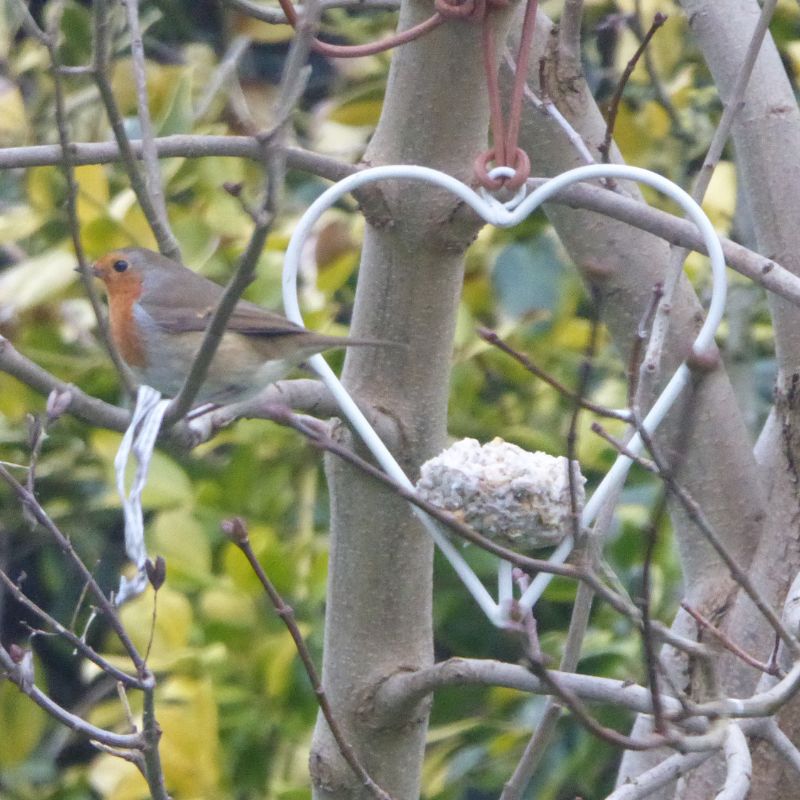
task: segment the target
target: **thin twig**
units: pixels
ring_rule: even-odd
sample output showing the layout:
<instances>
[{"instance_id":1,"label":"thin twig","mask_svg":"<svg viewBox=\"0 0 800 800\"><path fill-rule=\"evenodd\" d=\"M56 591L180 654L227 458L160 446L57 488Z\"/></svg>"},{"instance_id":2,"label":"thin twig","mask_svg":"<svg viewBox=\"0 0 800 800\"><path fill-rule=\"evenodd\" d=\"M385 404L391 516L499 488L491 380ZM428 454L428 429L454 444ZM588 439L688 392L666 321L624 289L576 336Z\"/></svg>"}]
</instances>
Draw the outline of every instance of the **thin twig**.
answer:
<instances>
[{"instance_id":1,"label":"thin twig","mask_svg":"<svg viewBox=\"0 0 800 800\"><path fill-rule=\"evenodd\" d=\"M580 65L581 61L581 32L584 0L565 0L558 26L559 44L558 42L559 53L566 56L575 64Z\"/></svg>"},{"instance_id":2,"label":"thin twig","mask_svg":"<svg viewBox=\"0 0 800 800\"><path fill-rule=\"evenodd\" d=\"M56 6L57 12L52 18L52 30L49 34L40 29L22 0L17 0L17 4L22 10L25 29L46 47L51 62L55 104L55 117L59 140L59 163L66 179L66 208L71 238L83 286L92 307L101 340L113 363L127 392L131 394L135 386L135 380L119 354L110 334L93 278L90 274L80 235L80 222L77 210L77 201L79 190L75 175L74 147L69 134L69 125L66 110L57 38L63 4Z\"/></svg>"},{"instance_id":3,"label":"thin twig","mask_svg":"<svg viewBox=\"0 0 800 800\"><path fill-rule=\"evenodd\" d=\"M714 624L686 602L682 600L681 607L697 622L699 627L708 631L728 650L749 665L769 675L781 678L786 676L780 668L774 660L770 663L761 661L752 656L731 640L729 636L718 628Z\"/></svg>"},{"instance_id":4,"label":"thin twig","mask_svg":"<svg viewBox=\"0 0 800 800\"><path fill-rule=\"evenodd\" d=\"M146 78L144 49L139 24L138 0L123 0L123 4L126 8L131 50L131 60L137 97L138 116L141 133L143 161L145 176L145 186L156 217L153 228L159 242L159 247L166 256L181 261L180 247L170 227L163 190L157 152L154 143L154 133L149 108Z\"/></svg>"},{"instance_id":5,"label":"thin twig","mask_svg":"<svg viewBox=\"0 0 800 800\"><path fill-rule=\"evenodd\" d=\"M632 409L640 409L641 401L639 389L640 385L640 370L643 353L651 332L653 321L659 307L660 300L663 296L663 282L657 282L653 288L648 305L638 325L626 371L628 387L628 407Z\"/></svg>"},{"instance_id":6,"label":"thin twig","mask_svg":"<svg viewBox=\"0 0 800 800\"><path fill-rule=\"evenodd\" d=\"M591 430L611 445L619 453L634 461L638 466L654 474L658 474L658 470L653 462L633 452L621 441L607 432L599 423L595 421L591 425Z\"/></svg>"},{"instance_id":7,"label":"thin twig","mask_svg":"<svg viewBox=\"0 0 800 800\"><path fill-rule=\"evenodd\" d=\"M671 739L660 734L647 736L641 739L637 739L620 733L601 724L591 716L578 696L558 682L554 676L540 662L532 661L530 667L533 673L547 688L549 693L557 697L570 711L581 724L591 733L602 740L622 749L637 751L646 751L667 745Z\"/></svg>"},{"instance_id":8,"label":"thin twig","mask_svg":"<svg viewBox=\"0 0 800 800\"><path fill-rule=\"evenodd\" d=\"M293 109L299 100L308 77L306 66L314 26L305 23L298 28L284 66L280 94L276 107L276 122L274 127L256 137L262 147L262 160L265 172L265 185L262 204L253 213L254 228L247 246L235 273L225 288L219 302L210 319L200 346L182 386L164 417L165 426L173 423L187 413L202 384L224 334L228 321L244 291L253 279L256 267L277 211L285 170L285 163L280 146L272 148L273 142L283 144L283 134Z\"/></svg>"},{"instance_id":9,"label":"thin twig","mask_svg":"<svg viewBox=\"0 0 800 800\"><path fill-rule=\"evenodd\" d=\"M480 327L475 330L480 338L510 356L524 367L529 372L549 385L565 397L582 407L604 417L630 422L630 416L625 412L616 411L594 403L567 387L551 375L532 362L529 357L512 347L495 332L486 328Z\"/></svg>"},{"instance_id":10,"label":"thin twig","mask_svg":"<svg viewBox=\"0 0 800 800\"><path fill-rule=\"evenodd\" d=\"M546 115L556 124L560 127L584 163L594 163L594 158L586 142L556 106L547 88L545 68L545 61L543 58L540 62L540 77L539 96L531 89L530 85L526 82L523 89L523 97L535 110ZM516 66L513 56L507 49L504 54L504 64L513 75L516 70Z\"/></svg>"},{"instance_id":11,"label":"thin twig","mask_svg":"<svg viewBox=\"0 0 800 800\"><path fill-rule=\"evenodd\" d=\"M728 100L725 105L702 166L696 177L690 194L698 204L702 203L714 172L731 132L733 123L744 102L744 98L755 64L777 4L777 0L765 0ZM642 367L650 377L658 372L669 325L669 311L688 250L676 247L672 249L664 293L653 327L653 331Z\"/></svg>"},{"instance_id":12,"label":"thin twig","mask_svg":"<svg viewBox=\"0 0 800 800\"><path fill-rule=\"evenodd\" d=\"M94 596L112 628L131 659L143 684L151 683L153 679L142 658L120 620L112 603L106 596L95 579L73 547L70 540L49 517L33 494L20 484L4 466L0 463L0 478L7 483L28 513L51 534L61 549L73 563L84 581L88 583Z\"/></svg>"},{"instance_id":13,"label":"thin twig","mask_svg":"<svg viewBox=\"0 0 800 800\"><path fill-rule=\"evenodd\" d=\"M228 522L224 527L231 541L241 550L292 638L312 687L321 711L344 759L368 791L379 800L391 800L391 796L374 781L361 763L352 746L339 725L325 691L313 660L295 620L294 611L285 601L269 579L252 549L246 528L242 520L237 519Z\"/></svg>"},{"instance_id":14,"label":"thin twig","mask_svg":"<svg viewBox=\"0 0 800 800\"><path fill-rule=\"evenodd\" d=\"M617 115L624 90L629 78L640 58L656 31L666 22L667 18L663 13L657 11L650 28L643 38L640 45L626 66L619 80L609 106L606 130L604 140L598 148L602 158L602 163L609 163L611 146Z\"/></svg>"},{"instance_id":15,"label":"thin twig","mask_svg":"<svg viewBox=\"0 0 800 800\"><path fill-rule=\"evenodd\" d=\"M93 39L94 51L92 65L94 78L118 147L121 159L140 205L162 252L171 257L180 260L180 254L172 243L173 239L170 232L164 229L146 183L142 175L125 128L124 121L116 101L110 81L112 66L110 55L111 25L108 0L96 0L93 4Z\"/></svg>"},{"instance_id":16,"label":"thin twig","mask_svg":"<svg viewBox=\"0 0 800 800\"><path fill-rule=\"evenodd\" d=\"M667 91L664 87L656 69L650 48L645 48L643 54L643 64L647 73L657 101L667 113L672 127L671 134L676 138L685 142L691 141L691 138L684 128L679 115ZM641 0L635 0L635 13L632 17L628 17L629 26L641 44L644 38L644 33L642 29L642 15Z\"/></svg>"},{"instance_id":17,"label":"thin twig","mask_svg":"<svg viewBox=\"0 0 800 800\"><path fill-rule=\"evenodd\" d=\"M161 730L155 715L155 687L152 686L144 690L143 717L142 736L147 744L143 749L143 772L151 794L152 800L172 800L166 788L164 775L158 746L161 736Z\"/></svg>"},{"instance_id":18,"label":"thin twig","mask_svg":"<svg viewBox=\"0 0 800 800\"><path fill-rule=\"evenodd\" d=\"M666 495L662 493L653 511L645 532L646 538L645 556L643 561L641 595L638 605L642 614L642 640L649 687L652 695L653 709L653 727L656 732L662 734L666 733L666 726L659 685L658 664L652 633L651 606L651 572L653 559L658 539L658 526L666 510Z\"/></svg>"},{"instance_id":19,"label":"thin twig","mask_svg":"<svg viewBox=\"0 0 800 800\"><path fill-rule=\"evenodd\" d=\"M676 481L666 460L650 435L637 418L636 428L658 469L661 477L670 492L680 503L689 518L725 564L734 580L745 592L786 646L795 658L800 657L800 642L786 627L745 571L741 569L700 507L683 486Z\"/></svg>"},{"instance_id":20,"label":"thin twig","mask_svg":"<svg viewBox=\"0 0 800 800\"><path fill-rule=\"evenodd\" d=\"M20 690L55 719L70 728L92 739L98 740L111 747L130 749L141 749L144 743L141 734L137 733L129 734L118 734L98 727L84 720L56 703L47 695L35 686L29 675L24 675L20 664L17 664L6 649L0 645L0 674L12 681Z\"/></svg>"},{"instance_id":21,"label":"thin twig","mask_svg":"<svg viewBox=\"0 0 800 800\"><path fill-rule=\"evenodd\" d=\"M64 626L26 595L18 584L11 580L9 576L0 568L0 580L14 599L34 613L56 633L67 641L78 651L95 664L105 673L126 686L139 689L143 688L143 683L138 677L127 674L113 665L98 653L72 631Z\"/></svg>"}]
</instances>

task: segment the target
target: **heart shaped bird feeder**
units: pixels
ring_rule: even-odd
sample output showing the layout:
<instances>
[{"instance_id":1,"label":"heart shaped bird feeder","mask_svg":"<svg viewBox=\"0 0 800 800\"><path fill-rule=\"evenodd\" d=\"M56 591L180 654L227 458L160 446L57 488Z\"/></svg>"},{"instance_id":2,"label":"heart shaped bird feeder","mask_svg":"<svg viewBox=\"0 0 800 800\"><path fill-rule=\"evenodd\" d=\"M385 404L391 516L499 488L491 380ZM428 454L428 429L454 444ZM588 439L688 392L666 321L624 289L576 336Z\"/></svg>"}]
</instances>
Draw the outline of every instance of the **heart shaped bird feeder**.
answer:
<instances>
[{"instance_id":1,"label":"heart shaped bird feeder","mask_svg":"<svg viewBox=\"0 0 800 800\"><path fill-rule=\"evenodd\" d=\"M356 173L333 185L320 195L301 218L288 244L283 275L283 297L287 317L298 324L304 324L298 302L297 283L301 254L305 240L320 217L344 195L367 184L388 179L418 181L446 189L467 204L489 224L504 228L517 225L564 188L576 182L610 178L629 180L646 184L673 199L700 230L709 255L712 269L712 295L706 319L693 345L693 353L700 356L711 347L724 311L726 296L725 262L719 238L702 209L684 190L659 174L640 168L623 165L591 164L562 173L528 194L524 184L510 201L501 202L482 187L478 192L451 176L431 168L413 165L394 165L369 168ZM513 586L511 564L501 560L498 566L498 600L494 599L446 534L442 525L415 504L411 508L492 624L503 627L513 624L510 614L513 605L517 613L531 611L553 576L548 573L540 572L513 604ZM344 415L389 477L406 490L414 492L414 486L322 356L317 354L307 361L332 394ZM599 511L624 484L633 460L645 448L642 436L637 432L627 444L627 454L621 454L583 507L580 519L581 528L589 528ZM642 423L647 436L653 434L690 380L690 370L685 360L672 376ZM550 556L550 564L564 564L574 545L573 536L567 535ZM497 167L489 173L492 178L511 176L514 170L508 167Z\"/></svg>"}]
</instances>

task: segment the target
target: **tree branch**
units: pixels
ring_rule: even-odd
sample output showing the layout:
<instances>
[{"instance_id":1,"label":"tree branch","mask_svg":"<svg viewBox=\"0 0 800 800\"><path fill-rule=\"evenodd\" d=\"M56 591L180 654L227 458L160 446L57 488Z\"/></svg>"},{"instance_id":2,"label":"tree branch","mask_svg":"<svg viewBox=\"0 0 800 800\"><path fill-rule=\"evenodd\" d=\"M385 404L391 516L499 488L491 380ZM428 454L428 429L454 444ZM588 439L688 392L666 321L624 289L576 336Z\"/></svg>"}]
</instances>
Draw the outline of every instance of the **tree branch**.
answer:
<instances>
[{"instance_id":1,"label":"tree branch","mask_svg":"<svg viewBox=\"0 0 800 800\"><path fill-rule=\"evenodd\" d=\"M17 664L6 649L0 646L0 666L4 675L10 680L27 696L56 720L78 732L111 747L129 749L141 749L144 743L141 733L119 734L97 727L87 722L56 703L34 685L29 676L23 675L21 664Z\"/></svg>"},{"instance_id":2,"label":"tree branch","mask_svg":"<svg viewBox=\"0 0 800 800\"><path fill-rule=\"evenodd\" d=\"M161 179L157 152L155 148L153 128L150 114L146 80L144 47L142 41L139 23L138 0L122 0L127 12L134 79L136 87L138 115L142 138L142 158L145 174L144 185L151 202L152 211L155 216L155 220L149 220L163 253L174 260L181 261L180 246L170 227Z\"/></svg>"}]
</instances>

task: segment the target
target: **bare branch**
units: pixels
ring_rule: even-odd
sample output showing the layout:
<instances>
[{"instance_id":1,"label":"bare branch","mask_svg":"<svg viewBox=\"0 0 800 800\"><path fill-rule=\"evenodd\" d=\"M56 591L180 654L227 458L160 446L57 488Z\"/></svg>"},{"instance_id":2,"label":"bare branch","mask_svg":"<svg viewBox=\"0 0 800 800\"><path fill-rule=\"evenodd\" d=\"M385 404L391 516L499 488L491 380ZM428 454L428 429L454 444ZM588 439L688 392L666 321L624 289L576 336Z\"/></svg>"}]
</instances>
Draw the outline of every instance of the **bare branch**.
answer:
<instances>
[{"instance_id":1,"label":"bare branch","mask_svg":"<svg viewBox=\"0 0 800 800\"><path fill-rule=\"evenodd\" d=\"M671 243L688 247L697 252L708 255L705 245L695 225L688 221L650 207L643 203L604 188L585 185L574 185L558 193L550 202L562 203L569 207L595 211L649 232ZM800 306L800 279L789 270L780 266L775 262L728 239L720 237L727 265L773 292ZM547 179L532 179L527 182L532 188L542 185Z\"/></svg>"},{"instance_id":2,"label":"bare branch","mask_svg":"<svg viewBox=\"0 0 800 800\"><path fill-rule=\"evenodd\" d=\"M0 463L0 478L7 483L29 514L50 533L60 548L74 565L82 578L89 586L92 593L118 638L131 659L143 684L151 683L153 679L131 639L121 622L112 603L106 596L95 579L73 547L71 542L50 518L39 503L34 494L17 481L4 466Z\"/></svg>"},{"instance_id":3,"label":"bare branch","mask_svg":"<svg viewBox=\"0 0 800 800\"><path fill-rule=\"evenodd\" d=\"M479 685L504 687L537 694L548 694L551 688L524 666L492 660L465 658L451 658L425 669L412 672L399 671L390 676L377 687L370 706L376 719L390 719L403 714L433 692L443 687ZM586 702L609 703L635 712L648 714L652 712L652 698L649 689L629 682L559 671L550 671L560 686ZM674 697L662 696L666 711L678 715L681 711L681 705Z\"/></svg>"},{"instance_id":4,"label":"bare branch","mask_svg":"<svg viewBox=\"0 0 800 800\"><path fill-rule=\"evenodd\" d=\"M249 0L224 0L225 3L258 20L272 24L286 24L288 20L281 9L258 4ZM400 5L399 0L321 0L318 4L321 11L334 8L370 9L393 11L398 9ZM296 5L295 9L300 16L305 15L305 7Z\"/></svg>"},{"instance_id":5,"label":"bare branch","mask_svg":"<svg viewBox=\"0 0 800 800\"><path fill-rule=\"evenodd\" d=\"M317 699L319 706L343 757L354 772L373 796L380 800L391 800L390 795L375 783L361 763L351 745L347 740L335 716L310 653L295 620L293 609L285 603L282 597L269 579L252 549L246 527L240 518L223 523L223 528L229 538L242 552L273 605L278 615L291 635Z\"/></svg>"},{"instance_id":6,"label":"bare branch","mask_svg":"<svg viewBox=\"0 0 800 800\"><path fill-rule=\"evenodd\" d=\"M170 227L162 185L157 152L155 148L153 128L150 115L145 70L145 58L139 23L138 0L124 0L123 4L126 8L132 58L132 64L137 96L138 115L142 138L142 156L145 172L145 186L155 218L151 224L159 242L160 248L164 254L176 260L181 261L180 247Z\"/></svg>"},{"instance_id":7,"label":"bare branch","mask_svg":"<svg viewBox=\"0 0 800 800\"><path fill-rule=\"evenodd\" d=\"M708 750L683 754L677 753L668 757L653 767L637 776L630 779L623 785L607 796L606 800L643 800L654 795L656 791L670 784L686 773L698 767L714 754L714 750Z\"/></svg>"},{"instance_id":8,"label":"bare branch","mask_svg":"<svg viewBox=\"0 0 800 800\"><path fill-rule=\"evenodd\" d=\"M257 161L263 160L263 147L254 136L223 136L180 134L155 139L154 144L160 158L180 157L193 158L217 156L246 158ZM305 171L333 181L337 181L355 172L356 167L339 160L296 147L283 146L288 167ZM0 149L0 169L55 165L62 163L62 148L58 145L35 145ZM116 163L124 157L117 142L94 142L90 143L72 143L70 149L75 165ZM130 150L135 160L142 157L142 140L129 140Z\"/></svg>"},{"instance_id":9,"label":"bare branch","mask_svg":"<svg viewBox=\"0 0 800 800\"><path fill-rule=\"evenodd\" d=\"M559 23L559 52L565 55L579 66L581 62L581 28L583 13L583 0L565 0Z\"/></svg>"},{"instance_id":10,"label":"bare branch","mask_svg":"<svg viewBox=\"0 0 800 800\"><path fill-rule=\"evenodd\" d=\"M603 188L589 185L574 185L563 190L548 202L599 212L651 233L673 244L687 247L707 255L703 241L693 223ZM778 263L721 236L723 249L728 266L779 296L800 306L800 278ZM174 135L154 140L160 158L180 157L193 158L217 156L262 160L263 148L255 137L238 136ZM344 162L295 147L282 147L287 166L335 181L354 173L357 168ZM0 169L55 165L62 162L60 145L37 145L0 149ZM113 142L75 143L70 146L74 165L115 163L121 158L119 145ZM134 158L141 158L141 140L130 140L130 148ZM548 179L535 178L528 181L528 185L535 189Z\"/></svg>"},{"instance_id":11,"label":"bare branch","mask_svg":"<svg viewBox=\"0 0 800 800\"><path fill-rule=\"evenodd\" d=\"M299 101L309 74L306 63L317 17L307 21L303 16L303 22L298 28L285 63L279 98L276 104L276 121L273 128L255 137L262 147L262 159L266 180L261 206L253 213L254 227L248 244L235 273L227 285L210 319L200 346L182 386L165 415L165 423L169 425L179 419L187 412L201 387L211 363L224 334L227 323L244 291L254 278L257 264L279 206L279 198L285 176L285 162L280 147L272 149L273 142L283 143L285 130L294 108ZM314 13L313 4L308 7Z\"/></svg>"},{"instance_id":12,"label":"bare branch","mask_svg":"<svg viewBox=\"0 0 800 800\"><path fill-rule=\"evenodd\" d=\"M745 93L755 64L777 4L777 0L765 0L734 84L730 98L724 109L700 170L695 179L690 195L698 204L702 203L714 172L727 142L736 116L742 106ZM642 367L651 375L657 372L660 362L669 324L669 309L673 301L674 294L688 251L684 248L674 248L670 256L670 263L663 297L654 323L653 332Z\"/></svg>"},{"instance_id":13,"label":"bare branch","mask_svg":"<svg viewBox=\"0 0 800 800\"><path fill-rule=\"evenodd\" d=\"M667 17L662 12L657 12L649 29L636 51L627 64L620 78L610 103L606 131L604 141L598 148L602 157L603 163L608 163L610 156L611 143L619 107L625 87L635 67L656 31L666 22Z\"/></svg>"},{"instance_id":14,"label":"bare branch","mask_svg":"<svg viewBox=\"0 0 800 800\"><path fill-rule=\"evenodd\" d=\"M4 571L0 570L0 580L15 600L30 610L89 660L95 664L104 672L115 680L131 688L143 688L143 682L138 678L128 674L114 666L92 648L72 631L64 626L28 597L22 590Z\"/></svg>"},{"instance_id":15,"label":"bare branch","mask_svg":"<svg viewBox=\"0 0 800 800\"><path fill-rule=\"evenodd\" d=\"M115 367L126 390L130 393L135 385L133 377L119 354L110 334L99 297L89 270L80 235L80 223L77 210L77 200L79 189L75 176L75 164L66 111L57 37L61 16L61 6L53 19L53 32L47 33L39 29L22 0L17 0L17 6L23 9L23 18L26 29L46 47L51 60L55 102L55 116L60 146L59 162L65 176L67 187L66 207L71 238L84 288L93 310L102 341Z\"/></svg>"},{"instance_id":16,"label":"bare branch","mask_svg":"<svg viewBox=\"0 0 800 800\"><path fill-rule=\"evenodd\" d=\"M88 737L99 741L111 747L127 749L141 749L144 743L141 733L123 734L118 734L98 727L87 722L56 703L40 690L22 674L20 665L16 663L7 650L0 645L0 666L4 675L10 680L26 695L56 720L76 731Z\"/></svg>"},{"instance_id":17,"label":"bare branch","mask_svg":"<svg viewBox=\"0 0 800 800\"><path fill-rule=\"evenodd\" d=\"M170 238L171 234L162 227L160 217L156 211L145 181L142 176L122 119L110 81L112 65L110 56L111 38L111 23L108 0L97 0L93 5L93 39L94 51L92 64L94 78L119 149L120 156L129 178L131 185L162 252L179 259L180 255L171 245Z\"/></svg>"},{"instance_id":18,"label":"bare branch","mask_svg":"<svg viewBox=\"0 0 800 800\"><path fill-rule=\"evenodd\" d=\"M698 611L683 600L681 607L694 618L700 628L707 630L727 649L747 664L769 675L783 677L784 673L776 663L766 663L755 658L745 651L734 642L722 631L714 625Z\"/></svg>"},{"instance_id":19,"label":"bare branch","mask_svg":"<svg viewBox=\"0 0 800 800\"><path fill-rule=\"evenodd\" d=\"M747 740L744 733L740 727L734 723L730 723L727 728L724 744L724 751L727 771L724 785L722 791L717 794L715 800L745 800L750 790L752 770L752 760Z\"/></svg>"}]
</instances>

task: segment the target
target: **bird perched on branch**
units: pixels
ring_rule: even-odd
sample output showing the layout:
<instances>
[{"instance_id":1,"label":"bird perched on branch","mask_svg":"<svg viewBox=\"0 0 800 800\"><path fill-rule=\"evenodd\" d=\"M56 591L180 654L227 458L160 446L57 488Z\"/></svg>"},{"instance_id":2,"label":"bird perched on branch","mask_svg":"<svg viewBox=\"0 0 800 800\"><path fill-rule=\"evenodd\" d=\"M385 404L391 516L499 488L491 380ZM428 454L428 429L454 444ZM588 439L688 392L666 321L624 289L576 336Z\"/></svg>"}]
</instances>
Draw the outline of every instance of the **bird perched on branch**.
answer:
<instances>
[{"instance_id":1,"label":"bird perched on branch","mask_svg":"<svg viewBox=\"0 0 800 800\"><path fill-rule=\"evenodd\" d=\"M222 287L165 256L144 248L126 248L110 252L93 263L91 272L104 283L108 292L110 333L120 355L140 380L168 396L175 396L183 384L203 339L205 329L223 294ZM242 299L235 307L197 398L198 402L225 403L249 395L284 376L290 369L315 354L328 349L357 345L391 345L382 341L320 335L295 324L279 314Z\"/></svg>"}]
</instances>

